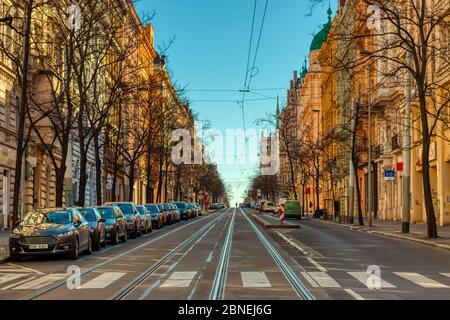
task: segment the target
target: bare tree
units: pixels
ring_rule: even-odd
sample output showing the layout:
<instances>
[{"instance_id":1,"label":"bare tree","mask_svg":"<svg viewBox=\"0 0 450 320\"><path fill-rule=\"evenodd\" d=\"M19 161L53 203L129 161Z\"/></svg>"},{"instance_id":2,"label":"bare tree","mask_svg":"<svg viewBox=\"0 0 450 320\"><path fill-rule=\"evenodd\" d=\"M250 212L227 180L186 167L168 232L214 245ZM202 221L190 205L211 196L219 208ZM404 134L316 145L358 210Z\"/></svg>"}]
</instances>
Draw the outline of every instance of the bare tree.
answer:
<instances>
[{"instance_id":1,"label":"bare tree","mask_svg":"<svg viewBox=\"0 0 450 320\"><path fill-rule=\"evenodd\" d=\"M343 44L351 50L350 58L335 65L339 69L357 69L368 65L375 66L368 76L370 82L377 78L375 86L381 86L402 92L405 87L412 85L411 103L417 106L418 120L414 127L420 134L420 144L423 150L421 158L423 193L428 226L428 236L434 238L438 237L432 194L429 156L432 139L436 136L447 139L445 132L448 128L449 87L445 85L449 72L449 45L448 36L450 11L448 1L408 0L401 1L375 0L350 0L344 5L348 8L347 13L352 17L351 21L337 29L346 31L336 31L328 35L338 42L338 47ZM318 0L311 0L314 5L324 1ZM415 146L405 146L410 149Z\"/></svg>"}]
</instances>

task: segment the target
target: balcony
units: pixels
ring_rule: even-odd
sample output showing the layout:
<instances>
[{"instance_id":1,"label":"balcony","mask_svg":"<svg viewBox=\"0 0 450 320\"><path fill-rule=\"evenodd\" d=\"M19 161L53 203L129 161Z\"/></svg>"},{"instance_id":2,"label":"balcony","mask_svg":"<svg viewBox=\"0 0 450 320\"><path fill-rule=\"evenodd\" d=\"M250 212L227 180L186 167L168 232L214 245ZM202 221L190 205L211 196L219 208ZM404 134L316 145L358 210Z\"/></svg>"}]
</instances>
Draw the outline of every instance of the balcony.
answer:
<instances>
[{"instance_id":1,"label":"balcony","mask_svg":"<svg viewBox=\"0 0 450 320\"><path fill-rule=\"evenodd\" d=\"M398 134L397 134L392 137L392 141L391 144L392 150L400 149L402 146L402 136Z\"/></svg>"},{"instance_id":2,"label":"balcony","mask_svg":"<svg viewBox=\"0 0 450 320\"><path fill-rule=\"evenodd\" d=\"M375 158L380 158L384 153L384 147L381 145L377 145L375 148L374 152Z\"/></svg>"}]
</instances>

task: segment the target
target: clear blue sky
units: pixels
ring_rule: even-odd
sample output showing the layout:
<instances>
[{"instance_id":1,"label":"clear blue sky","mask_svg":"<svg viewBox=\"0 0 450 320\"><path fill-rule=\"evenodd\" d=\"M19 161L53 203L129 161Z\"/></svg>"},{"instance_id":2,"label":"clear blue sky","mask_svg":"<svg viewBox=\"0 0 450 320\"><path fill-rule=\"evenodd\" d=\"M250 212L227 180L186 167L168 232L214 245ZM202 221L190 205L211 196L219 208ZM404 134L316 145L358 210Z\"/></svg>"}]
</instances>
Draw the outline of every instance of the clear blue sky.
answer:
<instances>
[{"instance_id":1,"label":"clear blue sky","mask_svg":"<svg viewBox=\"0 0 450 320\"><path fill-rule=\"evenodd\" d=\"M168 65L175 81L179 85L187 88L187 95L192 102L191 107L200 114L200 119L209 119L213 127L225 132L226 129L243 129L241 110L236 102L203 102L198 100L242 100L242 94L238 92L204 92L188 90L238 90L243 88L246 69L254 0L139 0L136 5L139 15L155 10L157 14L152 21L155 29L155 40L158 47L175 35L176 39L168 52ZM259 72L252 80L251 89L280 88L284 89L256 92L274 99L245 102L246 129L256 128L254 121L269 112L274 112L276 107L275 96L280 95L281 103L285 103L286 92L293 70L299 70L308 54L313 35L327 20L326 12L328 5L316 8L311 16L307 16L309 5L307 0L269 0L266 17L256 64ZM248 185L249 178L255 171L255 165L220 165L219 168L223 178L232 190L232 203L240 201ZM253 48L255 48L266 0L258 0L257 7ZM246 95L246 100L266 98L251 93ZM332 12L336 11L337 1L331 1ZM235 154L242 154L241 150L235 150Z\"/></svg>"}]
</instances>

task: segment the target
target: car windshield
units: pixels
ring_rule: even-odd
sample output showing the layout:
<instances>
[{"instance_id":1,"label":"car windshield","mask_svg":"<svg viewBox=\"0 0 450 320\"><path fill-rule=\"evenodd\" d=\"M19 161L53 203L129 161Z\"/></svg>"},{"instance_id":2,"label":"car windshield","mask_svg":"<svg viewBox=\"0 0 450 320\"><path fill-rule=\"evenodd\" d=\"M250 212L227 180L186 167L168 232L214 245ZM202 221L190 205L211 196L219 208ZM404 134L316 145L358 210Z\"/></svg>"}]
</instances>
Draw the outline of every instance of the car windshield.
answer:
<instances>
[{"instance_id":1,"label":"car windshield","mask_svg":"<svg viewBox=\"0 0 450 320\"><path fill-rule=\"evenodd\" d=\"M145 214L145 211L143 206L138 206L136 207L138 212L142 215Z\"/></svg>"},{"instance_id":2,"label":"car windshield","mask_svg":"<svg viewBox=\"0 0 450 320\"><path fill-rule=\"evenodd\" d=\"M186 204L182 202L175 202L175 204L178 208L182 209L186 208Z\"/></svg>"},{"instance_id":3,"label":"car windshield","mask_svg":"<svg viewBox=\"0 0 450 320\"><path fill-rule=\"evenodd\" d=\"M122 204L117 204L117 205L122 211L124 215L129 216L127 215L132 215L134 214L133 210L133 206L132 204L124 203L120 203Z\"/></svg>"},{"instance_id":4,"label":"car windshield","mask_svg":"<svg viewBox=\"0 0 450 320\"><path fill-rule=\"evenodd\" d=\"M266 205L269 206L273 206L275 205L271 202L267 202Z\"/></svg>"},{"instance_id":5,"label":"car windshield","mask_svg":"<svg viewBox=\"0 0 450 320\"><path fill-rule=\"evenodd\" d=\"M45 223L54 224L68 224L72 222L72 216L71 212L67 211L56 211L48 212L32 211L25 216L21 222L21 224L26 225L36 225Z\"/></svg>"},{"instance_id":6,"label":"car windshield","mask_svg":"<svg viewBox=\"0 0 450 320\"><path fill-rule=\"evenodd\" d=\"M152 213L158 213L159 211L158 207L155 205L149 205L145 207L147 208L146 209L150 211Z\"/></svg>"},{"instance_id":7,"label":"car windshield","mask_svg":"<svg viewBox=\"0 0 450 320\"><path fill-rule=\"evenodd\" d=\"M114 219L114 211L112 207L101 207L103 208L98 208L99 211L102 217L102 218L107 219Z\"/></svg>"},{"instance_id":8,"label":"car windshield","mask_svg":"<svg viewBox=\"0 0 450 320\"><path fill-rule=\"evenodd\" d=\"M82 215L87 221L92 222L97 221L97 217L95 213L94 209L90 208L91 209L81 209L79 210Z\"/></svg>"},{"instance_id":9,"label":"car windshield","mask_svg":"<svg viewBox=\"0 0 450 320\"><path fill-rule=\"evenodd\" d=\"M166 210L170 210L171 209L169 205L169 204L166 203L164 204L163 205Z\"/></svg>"}]
</instances>

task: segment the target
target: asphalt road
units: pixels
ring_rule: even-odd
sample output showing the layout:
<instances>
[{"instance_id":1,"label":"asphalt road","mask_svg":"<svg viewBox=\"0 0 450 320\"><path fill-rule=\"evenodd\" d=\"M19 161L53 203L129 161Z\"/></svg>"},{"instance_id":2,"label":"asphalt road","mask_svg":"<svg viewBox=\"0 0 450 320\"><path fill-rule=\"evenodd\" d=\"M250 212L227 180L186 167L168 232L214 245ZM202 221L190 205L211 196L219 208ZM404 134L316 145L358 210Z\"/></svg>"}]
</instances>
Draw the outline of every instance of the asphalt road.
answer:
<instances>
[{"instance_id":1,"label":"asphalt road","mask_svg":"<svg viewBox=\"0 0 450 320\"><path fill-rule=\"evenodd\" d=\"M288 229L266 230L257 225L250 217L251 211L231 208L163 228L141 238L116 246L109 246L101 251L75 261L56 258L41 258L0 265L0 299L91 300L113 299L118 300L242 300L253 299L268 300L283 299L287 300L306 299L450 299L450 253L442 250L338 228L315 221L300 221L301 229ZM381 272L380 277L367 274L368 265ZM80 270L80 276L73 272Z\"/></svg>"}]
</instances>

